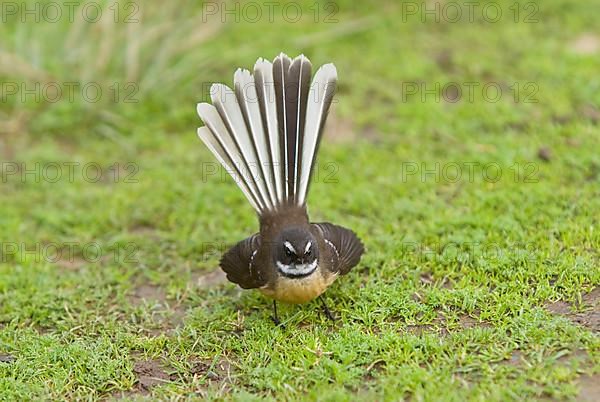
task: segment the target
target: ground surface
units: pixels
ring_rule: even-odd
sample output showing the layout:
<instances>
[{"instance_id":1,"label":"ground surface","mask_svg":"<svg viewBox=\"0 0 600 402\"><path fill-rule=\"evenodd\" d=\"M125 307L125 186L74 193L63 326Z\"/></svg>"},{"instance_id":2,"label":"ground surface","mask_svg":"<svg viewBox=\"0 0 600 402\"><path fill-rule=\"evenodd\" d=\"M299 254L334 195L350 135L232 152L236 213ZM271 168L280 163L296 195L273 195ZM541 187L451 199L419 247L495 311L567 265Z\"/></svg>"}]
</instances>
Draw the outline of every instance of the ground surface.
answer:
<instances>
[{"instance_id":1,"label":"ground surface","mask_svg":"<svg viewBox=\"0 0 600 402\"><path fill-rule=\"evenodd\" d=\"M13 19L1 25L0 73L6 83L27 83L33 91L52 90L48 83L98 83L105 91L96 103L76 92L73 101L7 95L0 105L0 153L2 164L0 231L0 399L167 399L190 398L362 400L597 400L600 368L599 266L600 156L600 26L597 14L600 2L553 1L527 3L497 2L503 16L495 23L493 11L477 2L472 22L466 8L462 20L454 23L452 9L440 9L440 19L392 1L370 6L342 0L335 6L303 2L301 20L276 8L272 23L265 7L260 18L249 8L236 14L210 16L204 23L201 6L191 4L155 7L139 2L139 22L122 22L132 11L121 4L120 24L107 17L98 22L22 23ZM258 56L272 57L282 50L292 55L305 53L317 64L334 61L341 75L338 97L321 151L318 176L309 196L311 217L353 227L368 247L361 264L326 293L339 321L330 323L315 304L279 309L286 328L275 328L269 318L269 302L255 292L243 292L224 280L217 267L220 251L257 230L255 216L231 180L212 170L216 162L196 137L195 102L208 98L206 82L230 82L234 66L251 67Z\"/></svg>"}]
</instances>

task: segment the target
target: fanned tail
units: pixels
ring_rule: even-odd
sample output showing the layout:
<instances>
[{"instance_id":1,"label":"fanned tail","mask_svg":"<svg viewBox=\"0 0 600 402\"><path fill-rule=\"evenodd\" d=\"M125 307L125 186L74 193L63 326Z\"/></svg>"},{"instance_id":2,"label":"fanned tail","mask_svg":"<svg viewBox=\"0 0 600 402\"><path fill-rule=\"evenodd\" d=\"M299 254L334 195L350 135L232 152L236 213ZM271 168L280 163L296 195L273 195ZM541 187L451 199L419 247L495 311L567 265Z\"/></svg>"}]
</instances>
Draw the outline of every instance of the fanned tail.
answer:
<instances>
[{"instance_id":1,"label":"fanned tail","mask_svg":"<svg viewBox=\"0 0 600 402\"><path fill-rule=\"evenodd\" d=\"M336 87L337 73L332 63L319 68L310 84L312 66L309 60L302 55L292 60L282 53L271 63L263 59L256 61L253 75L247 70L238 69L234 75L235 91L222 84L214 84L211 90L212 105L205 103L199 104L197 110L206 127L198 129L198 135L234 179L255 210L260 214L278 209L282 205L304 205L309 186L310 177L326 119Z\"/></svg>"},{"instance_id":2,"label":"fanned tail","mask_svg":"<svg viewBox=\"0 0 600 402\"><path fill-rule=\"evenodd\" d=\"M301 162L302 170L299 180L298 202L299 206L304 204L307 196L310 178L314 165L318 149L330 107L332 103L336 88L337 80L337 70L333 64L326 64L319 69L315 75L308 96L308 102L306 114L306 125L304 131L303 149Z\"/></svg>"}]
</instances>

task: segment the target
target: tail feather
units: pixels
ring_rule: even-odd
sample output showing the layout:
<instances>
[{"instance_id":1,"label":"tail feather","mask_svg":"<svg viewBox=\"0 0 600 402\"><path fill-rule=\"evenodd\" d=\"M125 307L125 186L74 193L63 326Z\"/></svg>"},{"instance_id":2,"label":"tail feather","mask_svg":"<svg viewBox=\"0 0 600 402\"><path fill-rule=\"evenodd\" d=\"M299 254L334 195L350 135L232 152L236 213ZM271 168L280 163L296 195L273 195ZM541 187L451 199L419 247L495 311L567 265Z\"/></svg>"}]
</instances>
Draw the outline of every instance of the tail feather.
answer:
<instances>
[{"instance_id":1,"label":"tail feather","mask_svg":"<svg viewBox=\"0 0 600 402\"><path fill-rule=\"evenodd\" d=\"M272 175L270 164L270 151L268 142L265 139L265 128L264 130L260 106L257 100L257 91L254 78L248 70L237 69L234 78L236 96L240 105L252 143L253 148L259 165L258 170L260 176L259 180L266 185L266 195L271 207L275 206L277 202L275 190L275 181Z\"/></svg>"},{"instance_id":2,"label":"tail feather","mask_svg":"<svg viewBox=\"0 0 600 402\"><path fill-rule=\"evenodd\" d=\"M304 56L298 56L292 63L288 72L288 79L290 83L285 101L286 105L286 121L288 142L287 155L288 153L290 183L288 184L289 192L294 197L289 201L297 204L299 195L298 192L299 188L298 184L300 175L302 170L302 155L307 106L310 82L311 70L311 65Z\"/></svg>"},{"instance_id":3,"label":"tail feather","mask_svg":"<svg viewBox=\"0 0 600 402\"><path fill-rule=\"evenodd\" d=\"M269 200L265 182L258 179L259 173L259 160L254 147L239 104L234 91L225 85L221 84L213 84L211 91L211 97L213 104L216 108L229 132L229 138L231 138L240 156L242 167L249 182L253 184L254 189L259 197L261 204L268 208L272 207Z\"/></svg>"},{"instance_id":4,"label":"tail feather","mask_svg":"<svg viewBox=\"0 0 600 402\"><path fill-rule=\"evenodd\" d=\"M280 156L282 163L281 167L282 171L284 192L284 198L286 202L290 201L292 179L290 177L290 172L293 167L291 164L289 150L291 145L290 142L291 138L288 134L289 124L287 119L288 115L287 109L288 107L286 100L291 85L289 81L288 74L289 67L292 61L287 55L281 54L275 58L273 65L273 72L277 112L278 129L280 141Z\"/></svg>"},{"instance_id":5,"label":"tail feather","mask_svg":"<svg viewBox=\"0 0 600 402\"><path fill-rule=\"evenodd\" d=\"M257 95L257 99L260 107L263 124L265 130L264 134L265 142L268 146L270 151L269 158L263 162L268 164L271 173L271 177L275 184L275 199L278 201L284 199L283 179L282 168L282 161L280 153L280 143L277 113L275 98L275 92L272 63L264 59L258 59L255 65L254 73Z\"/></svg>"},{"instance_id":6,"label":"tail feather","mask_svg":"<svg viewBox=\"0 0 600 402\"><path fill-rule=\"evenodd\" d=\"M292 60L283 53L271 63L263 59L256 61L253 77L248 70L238 69L234 76L235 92L223 84L215 84L211 90L213 106L206 104L198 104L198 113L208 129L200 129L198 135L233 176L232 167L240 177L234 178L254 208L260 213L273 210L284 204L304 205L311 175L327 114L332 102L337 76L336 68L331 63L318 69L311 86L310 81L312 66L309 60L302 55Z\"/></svg>"},{"instance_id":7,"label":"tail feather","mask_svg":"<svg viewBox=\"0 0 600 402\"><path fill-rule=\"evenodd\" d=\"M298 203L302 205L308 192L310 177L314 164L328 113L335 93L337 80L337 72L334 64L326 64L317 71L314 77L308 96L308 102L306 116L306 125L304 131L304 139L301 165L303 166L301 177L299 178L300 184L298 193L299 195Z\"/></svg>"},{"instance_id":8,"label":"tail feather","mask_svg":"<svg viewBox=\"0 0 600 402\"><path fill-rule=\"evenodd\" d=\"M212 130L207 126L198 128L198 135L200 138L230 174L236 183L240 188L255 210L260 210L261 207L253 191L243 177L236 164Z\"/></svg>"}]
</instances>

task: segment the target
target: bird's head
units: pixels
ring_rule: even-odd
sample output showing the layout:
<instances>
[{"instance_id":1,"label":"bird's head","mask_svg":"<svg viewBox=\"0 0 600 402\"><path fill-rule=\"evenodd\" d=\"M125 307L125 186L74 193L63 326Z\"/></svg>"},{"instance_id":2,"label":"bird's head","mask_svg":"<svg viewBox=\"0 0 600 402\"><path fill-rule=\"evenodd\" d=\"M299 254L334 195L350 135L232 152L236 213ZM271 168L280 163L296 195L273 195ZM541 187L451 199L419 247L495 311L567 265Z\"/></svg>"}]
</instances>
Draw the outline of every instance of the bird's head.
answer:
<instances>
[{"instance_id":1,"label":"bird's head","mask_svg":"<svg viewBox=\"0 0 600 402\"><path fill-rule=\"evenodd\" d=\"M274 261L277 268L280 273L285 276L295 278L305 277L313 273L317 269L318 251L318 245L315 237L308 229L301 227L290 227L281 232L275 243Z\"/></svg>"}]
</instances>

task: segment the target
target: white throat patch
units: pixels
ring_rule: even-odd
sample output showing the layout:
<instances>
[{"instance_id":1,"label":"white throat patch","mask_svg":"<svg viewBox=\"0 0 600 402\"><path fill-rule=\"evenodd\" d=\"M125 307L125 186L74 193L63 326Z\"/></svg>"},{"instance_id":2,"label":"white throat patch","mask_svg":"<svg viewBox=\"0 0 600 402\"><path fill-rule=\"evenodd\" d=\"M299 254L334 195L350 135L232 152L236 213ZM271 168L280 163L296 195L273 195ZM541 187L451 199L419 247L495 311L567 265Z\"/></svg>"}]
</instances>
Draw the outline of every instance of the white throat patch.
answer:
<instances>
[{"instance_id":1,"label":"white throat patch","mask_svg":"<svg viewBox=\"0 0 600 402\"><path fill-rule=\"evenodd\" d=\"M317 260L315 259L314 261L308 264L288 265L284 264L279 261L275 262L279 271L285 275L290 276L306 276L312 273L316 270L317 266Z\"/></svg>"}]
</instances>

